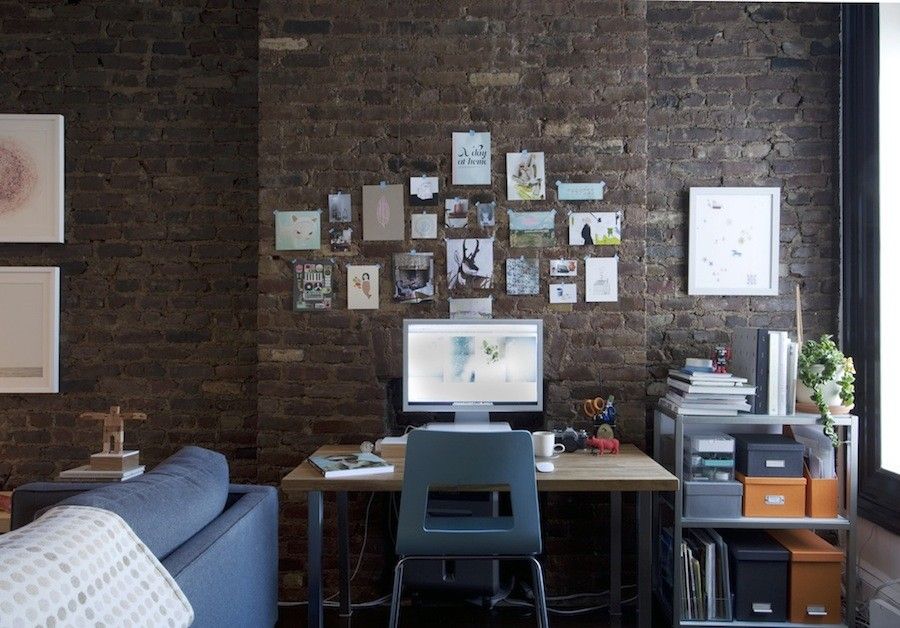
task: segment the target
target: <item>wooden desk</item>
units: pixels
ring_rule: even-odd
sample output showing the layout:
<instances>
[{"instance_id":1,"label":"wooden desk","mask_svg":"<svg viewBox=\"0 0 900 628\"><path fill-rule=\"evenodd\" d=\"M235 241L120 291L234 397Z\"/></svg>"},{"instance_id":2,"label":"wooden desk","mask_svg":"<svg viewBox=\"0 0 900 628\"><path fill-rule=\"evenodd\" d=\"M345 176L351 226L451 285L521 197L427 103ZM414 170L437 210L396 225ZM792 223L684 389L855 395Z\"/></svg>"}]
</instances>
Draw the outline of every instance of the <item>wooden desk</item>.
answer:
<instances>
[{"instance_id":1,"label":"wooden desk","mask_svg":"<svg viewBox=\"0 0 900 628\"><path fill-rule=\"evenodd\" d=\"M656 491L675 491L678 487L678 479L633 445L623 445L620 454L593 455L585 451L561 455L554 460L555 472L536 474L538 492L609 492L611 497L610 546L610 613L615 618L621 613L621 492L636 492L638 548L638 594L639 626L650 628L651 601L652 493ZM282 479L281 488L287 493L308 493L308 568L309 628L323 627L322 561L323 493L336 492L338 511L341 615L350 615L349 574L349 544L347 526L347 492L400 492L403 484L403 458L385 455L385 459L395 466L394 473L331 479L326 479L306 460ZM353 453L359 449L352 446L323 446L313 454L318 456Z\"/></svg>"}]
</instances>

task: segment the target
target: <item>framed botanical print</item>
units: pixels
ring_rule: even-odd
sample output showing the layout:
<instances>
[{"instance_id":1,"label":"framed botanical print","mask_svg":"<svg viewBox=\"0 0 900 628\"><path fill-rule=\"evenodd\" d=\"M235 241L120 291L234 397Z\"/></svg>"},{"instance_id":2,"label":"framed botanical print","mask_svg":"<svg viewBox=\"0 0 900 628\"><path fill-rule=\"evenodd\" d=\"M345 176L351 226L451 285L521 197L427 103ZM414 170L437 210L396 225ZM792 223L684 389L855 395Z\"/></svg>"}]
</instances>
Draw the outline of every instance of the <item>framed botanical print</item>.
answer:
<instances>
[{"instance_id":1,"label":"framed botanical print","mask_svg":"<svg viewBox=\"0 0 900 628\"><path fill-rule=\"evenodd\" d=\"M690 295L778 295L780 223L780 188L772 187L748 188L690 188L688 290Z\"/></svg>"},{"instance_id":2,"label":"framed botanical print","mask_svg":"<svg viewBox=\"0 0 900 628\"><path fill-rule=\"evenodd\" d=\"M0 393L55 393L59 391L58 374L59 312L60 274L57 267L0 267Z\"/></svg>"}]
</instances>

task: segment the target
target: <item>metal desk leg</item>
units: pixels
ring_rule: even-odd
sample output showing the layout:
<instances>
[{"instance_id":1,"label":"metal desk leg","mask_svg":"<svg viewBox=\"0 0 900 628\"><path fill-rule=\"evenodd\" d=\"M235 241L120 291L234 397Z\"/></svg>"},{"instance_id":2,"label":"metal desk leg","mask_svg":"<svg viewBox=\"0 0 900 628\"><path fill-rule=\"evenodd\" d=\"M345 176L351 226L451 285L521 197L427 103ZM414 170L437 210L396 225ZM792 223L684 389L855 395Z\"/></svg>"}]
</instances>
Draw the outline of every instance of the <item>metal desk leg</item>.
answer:
<instances>
[{"instance_id":1,"label":"metal desk leg","mask_svg":"<svg viewBox=\"0 0 900 628\"><path fill-rule=\"evenodd\" d=\"M308 496L308 560L307 564L308 594L308 628L324 628L322 585L322 541L323 519L323 495L321 491L309 491Z\"/></svg>"},{"instance_id":2,"label":"metal desk leg","mask_svg":"<svg viewBox=\"0 0 900 628\"><path fill-rule=\"evenodd\" d=\"M610 492L610 532L609 545L610 567L610 601L609 612L614 625L619 625L621 614L622 553L622 492Z\"/></svg>"},{"instance_id":3,"label":"metal desk leg","mask_svg":"<svg viewBox=\"0 0 900 628\"><path fill-rule=\"evenodd\" d=\"M638 540L638 624L639 628L651 628L651 613L652 601L651 597L652 541L652 501L653 493L648 491L641 491L636 493Z\"/></svg>"},{"instance_id":4,"label":"metal desk leg","mask_svg":"<svg viewBox=\"0 0 900 628\"><path fill-rule=\"evenodd\" d=\"M336 493L338 522L339 578L339 588L340 616L348 617L352 614L350 594L350 565L348 511L348 500L346 492L342 491Z\"/></svg>"}]
</instances>

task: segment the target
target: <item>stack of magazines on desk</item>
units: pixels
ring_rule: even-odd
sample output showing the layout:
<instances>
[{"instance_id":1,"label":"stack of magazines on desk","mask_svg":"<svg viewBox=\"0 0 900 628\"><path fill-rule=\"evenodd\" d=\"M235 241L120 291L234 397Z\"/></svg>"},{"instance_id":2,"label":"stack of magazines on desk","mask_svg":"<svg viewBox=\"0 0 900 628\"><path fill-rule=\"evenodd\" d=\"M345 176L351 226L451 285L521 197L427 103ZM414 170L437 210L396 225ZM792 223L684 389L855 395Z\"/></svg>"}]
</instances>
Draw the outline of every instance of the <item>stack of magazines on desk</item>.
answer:
<instances>
[{"instance_id":1,"label":"stack of magazines on desk","mask_svg":"<svg viewBox=\"0 0 900 628\"><path fill-rule=\"evenodd\" d=\"M660 400L660 406L670 412L681 415L736 416L739 411L751 411L751 406L747 397L755 394L755 387L747 384L747 379L728 373L720 373L714 372L711 360L688 358L682 368L670 369L667 381L669 388L665 397Z\"/></svg>"}]
</instances>

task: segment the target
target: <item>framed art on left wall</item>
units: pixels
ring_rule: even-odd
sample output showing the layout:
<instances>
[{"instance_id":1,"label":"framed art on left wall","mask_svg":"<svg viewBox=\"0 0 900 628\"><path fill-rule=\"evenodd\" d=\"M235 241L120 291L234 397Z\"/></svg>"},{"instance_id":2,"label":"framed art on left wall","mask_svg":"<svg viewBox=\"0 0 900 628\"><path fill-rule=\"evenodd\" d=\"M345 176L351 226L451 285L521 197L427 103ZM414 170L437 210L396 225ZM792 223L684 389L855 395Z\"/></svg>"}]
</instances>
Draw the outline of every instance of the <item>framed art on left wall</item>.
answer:
<instances>
[{"instance_id":1,"label":"framed art on left wall","mask_svg":"<svg viewBox=\"0 0 900 628\"><path fill-rule=\"evenodd\" d=\"M58 369L60 272L58 267L2 267L0 271L0 393L59 393Z\"/></svg>"},{"instance_id":2,"label":"framed art on left wall","mask_svg":"<svg viewBox=\"0 0 900 628\"><path fill-rule=\"evenodd\" d=\"M64 124L62 115L50 114L0 114L0 242L18 242L63 243L64 237Z\"/></svg>"}]
</instances>

